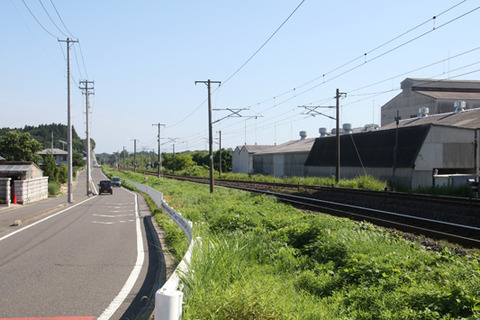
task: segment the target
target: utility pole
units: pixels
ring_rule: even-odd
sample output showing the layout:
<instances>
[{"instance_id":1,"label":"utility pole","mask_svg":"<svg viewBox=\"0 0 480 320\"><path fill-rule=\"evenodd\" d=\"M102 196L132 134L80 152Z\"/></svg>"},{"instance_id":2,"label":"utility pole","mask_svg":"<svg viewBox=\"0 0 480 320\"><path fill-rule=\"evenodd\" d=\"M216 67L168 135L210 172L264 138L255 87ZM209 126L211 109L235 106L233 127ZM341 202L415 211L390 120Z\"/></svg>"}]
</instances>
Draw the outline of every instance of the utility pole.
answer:
<instances>
[{"instance_id":1,"label":"utility pole","mask_svg":"<svg viewBox=\"0 0 480 320\"><path fill-rule=\"evenodd\" d=\"M206 81L195 81L195 84L199 83L203 83L207 85L208 91L208 109L209 131L209 152L210 174L210 193L214 193L214 181L213 158L213 144L212 121L212 117L211 94L211 84L214 83L218 83L220 86L221 82L222 81L212 81L209 79Z\"/></svg>"},{"instance_id":2,"label":"utility pole","mask_svg":"<svg viewBox=\"0 0 480 320\"><path fill-rule=\"evenodd\" d=\"M79 41L68 38L65 40L58 40L58 42L66 42L67 46L67 110L68 118L67 141L68 147L67 145L68 153L68 188L67 192L68 194L67 199L68 203L73 203L72 186L72 171L73 173L72 164L72 135L71 112L71 98L70 81L71 77L70 64L70 43L78 42Z\"/></svg>"},{"instance_id":3,"label":"utility pole","mask_svg":"<svg viewBox=\"0 0 480 320\"><path fill-rule=\"evenodd\" d=\"M173 175L175 175L175 143L173 143Z\"/></svg>"},{"instance_id":4,"label":"utility pole","mask_svg":"<svg viewBox=\"0 0 480 320\"><path fill-rule=\"evenodd\" d=\"M336 166L336 176L335 180L338 185L340 178L340 132L339 128L340 124L339 119L340 121L340 111L339 113L340 106L340 102L339 104L340 97L345 96L346 98L347 93L340 93L338 87L336 90L336 135L337 149L336 153L337 157Z\"/></svg>"},{"instance_id":5,"label":"utility pole","mask_svg":"<svg viewBox=\"0 0 480 320\"><path fill-rule=\"evenodd\" d=\"M165 124L158 123L156 124L152 124L152 126L158 126L158 177L159 179L162 175L162 170L161 153L160 140L161 126L165 126Z\"/></svg>"},{"instance_id":6,"label":"utility pole","mask_svg":"<svg viewBox=\"0 0 480 320\"><path fill-rule=\"evenodd\" d=\"M222 130L218 131L219 135L219 177L221 177L222 171L222 155L221 138L221 131Z\"/></svg>"},{"instance_id":7,"label":"utility pole","mask_svg":"<svg viewBox=\"0 0 480 320\"><path fill-rule=\"evenodd\" d=\"M125 146L123 146L123 170L125 170Z\"/></svg>"},{"instance_id":8,"label":"utility pole","mask_svg":"<svg viewBox=\"0 0 480 320\"><path fill-rule=\"evenodd\" d=\"M136 174L136 145L137 139L133 139L134 143L134 165L133 163L134 167L134 171Z\"/></svg>"},{"instance_id":9,"label":"utility pole","mask_svg":"<svg viewBox=\"0 0 480 320\"><path fill-rule=\"evenodd\" d=\"M395 120L396 122L396 128L395 143L393 156L393 160L392 179L393 184L395 187L396 180L395 176L397 159L398 149L398 132L399 122L401 118L399 115L399 110L397 109Z\"/></svg>"},{"instance_id":10,"label":"utility pole","mask_svg":"<svg viewBox=\"0 0 480 320\"><path fill-rule=\"evenodd\" d=\"M91 169L91 151L90 140L89 117L89 112L90 114L89 105L89 95L94 94L93 90L94 81L82 80L81 79L79 88L81 89L83 94L85 94L86 98L86 129L87 151L87 157L86 180L86 195L88 196L90 193Z\"/></svg>"}]
</instances>

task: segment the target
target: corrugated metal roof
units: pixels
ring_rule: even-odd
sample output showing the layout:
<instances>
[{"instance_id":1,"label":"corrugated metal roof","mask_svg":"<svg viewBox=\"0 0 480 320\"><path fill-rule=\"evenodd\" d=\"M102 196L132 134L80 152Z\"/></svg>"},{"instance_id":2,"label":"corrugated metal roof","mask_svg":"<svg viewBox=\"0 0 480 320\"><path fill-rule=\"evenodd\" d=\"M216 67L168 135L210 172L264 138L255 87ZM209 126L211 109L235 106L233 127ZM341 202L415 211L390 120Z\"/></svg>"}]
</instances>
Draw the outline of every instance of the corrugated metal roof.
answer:
<instances>
[{"instance_id":1,"label":"corrugated metal roof","mask_svg":"<svg viewBox=\"0 0 480 320\"><path fill-rule=\"evenodd\" d=\"M245 145L243 146L247 151L249 153L256 153L256 152L271 148L274 146L268 145Z\"/></svg>"},{"instance_id":2,"label":"corrugated metal roof","mask_svg":"<svg viewBox=\"0 0 480 320\"><path fill-rule=\"evenodd\" d=\"M280 153L303 152L309 152L312 148L316 138L308 138L310 139L296 140L291 141L275 146L269 148L255 153L256 154L269 154Z\"/></svg>"},{"instance_id":3,"label":"corrugated metal roof","mask_svg":"<svg viewBox=\"0 0 480 320\"><path fill-rule=\"evenodd\" d=\"M0 172L27 172L32 169L33 164L0 164Z\"/></svg>"},{"instance_id":4,"label":"corrugated metal roof","mask_svg":"<svg viewBox=\"0 0 480 320\"><path fill-rule=\"evenodd\" d=\"M401 82L401 87L404 88L408 87L415 88L415 90L421 90L422 87L431 91L434 88L440 89L436 91L461 91L480 90L480 81L476 80L453 80L449 79L447 80L443 79L413 78L407 78Z\"/></svg>"},{"instance_id":5,"label":"corrugated metal roof","mask_svg":"<svg viewBox=\"0 0 480 320\"><path fill-rule=\"evenodd\" d=\"M429 115L426 117L401 120L399 123L399 127L405 127L429 124L448 126L459 127L471 129L480 129L480 109L466 109L466 110L456 113L451 112L449 113ZM391 129L396 127L396 123L394 122L386 125L378 129L381 130L386 130Z\"/></svg>"},{"instance_id":6,"label":"corrugated metal roof","mask_svg":"<svg viewBox=\"0 0 480 320\"><path fill-rule=\"evenodd\" d=\"M341 166L348 167L367 167L379 167L388 168L393 166L393 153L396 137L396 129L375 131L340 136L340 140ZM426 136L430 128L430 125L418 126L398 129L398 139L397 168L410 168L414 166L415 160ZM313 147L306 160L305 166L336 167L336 137L326 137L324 138L317 138Z\"/></svg>"},{"instance_id":7,"label":"corrugated metal roof","mask_svg":"<svg viewBox=\"0 0 480 320\"><path fill-rule=\"evenodd\" d=\"M414 91L417 93L430 97L437 99L452 100L479 100L480 98L480 92L459 92L437 91Z\"/></svg>"}]
</instances>

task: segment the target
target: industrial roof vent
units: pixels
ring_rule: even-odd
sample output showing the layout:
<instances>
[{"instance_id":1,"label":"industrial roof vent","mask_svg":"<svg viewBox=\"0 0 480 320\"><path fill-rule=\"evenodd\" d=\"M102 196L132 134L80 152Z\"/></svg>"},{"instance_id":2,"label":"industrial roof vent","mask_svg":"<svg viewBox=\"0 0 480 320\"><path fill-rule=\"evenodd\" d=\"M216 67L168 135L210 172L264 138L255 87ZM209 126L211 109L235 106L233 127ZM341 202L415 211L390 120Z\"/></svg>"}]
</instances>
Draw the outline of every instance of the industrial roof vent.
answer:
<instances>
[{"instance_id":1,"label":"industrial roof vent","mask_svg":"<svg viewBox=\"0 0 480 320\"><path fill-rule=\"evenodd\" d=\"M319 129L320 137L325 137L327 134L327 128L323 127L322 127L320 128Z\"/></svg>"},{"instance_id":2,"label":"industrial roof vent","mask_svg":"<svg viewBox=\"0 0 480 320\"><path fill-rule=\"evenodd\" d=\"M343 126L344 134L351 134L353 132L352 127L353 126L349 123L344 123Z\"/></svg>"},{"instance_id":3,"label":"industrial roof vent","mask_svg":"<svg viewBox=\"0 0 480 320\"><path fill-rule=\"evenodd\" d=\"M331 134L334 135L336 135L337 130L335 129L337 128L332 128L331 130ZM344 131L343 128L339 128L339 135L342 135Z\"/></svg>"},{"instance_id":4,"label":"industrial roof vent","mask_svg":"<svg viewBox=\"0 0 480 320\"><path fill-rule=\"evenodd\" d=\"M307 135L306 131L300 131L299 135L300 133L300 140L304 140L307 136Z\"/></svg>"},{"instance_id":5,"label":"industrial roof vent","mask_svg":"<svg viewBox=\"0 0 480 320\"><path fill-rule=\"evenodd\" d=\"M419 109L419 116L417 117L422 118L427 117L429 112L429 108L427 107L422 107L420 108Z\"/></svg>"},{"instance_id":6,"label":"industrial roof vent","mask_svg":"<svg viewBox=\"0 0 480 320\"><path fill-rule=\"evenodd\" d=\"M454 113L458 113L464 111L466 107L466 102L464 101L455 101L454 104Z\"/></svg>"}]
</instances>

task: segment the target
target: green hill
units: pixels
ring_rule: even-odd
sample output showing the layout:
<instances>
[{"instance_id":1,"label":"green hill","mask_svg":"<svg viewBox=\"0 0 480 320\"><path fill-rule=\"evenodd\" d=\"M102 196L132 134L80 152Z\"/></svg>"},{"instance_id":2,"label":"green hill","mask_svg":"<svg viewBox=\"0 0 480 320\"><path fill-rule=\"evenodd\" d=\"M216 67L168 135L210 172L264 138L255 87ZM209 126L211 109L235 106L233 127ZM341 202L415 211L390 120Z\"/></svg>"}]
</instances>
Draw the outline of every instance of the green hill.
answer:
<instances>
[{"instance_id":1,"label":"green hill","mask_svg":"<svg viewBox=\"0 0 480 320\"><path fill-rule=\"evenodd\" d=\"M67 126L63 124L57 124L53 123L47 125L43 124L38 126L29 126L27 125L23 128L0 128L0 136L5 135L7 131L16 130L20 132L28 133L41 144L43 149L50 148L52 141L52 131L53 133L53 147L60 149L66 149L66 145L59 141L67 142ZM77 152L81 154L86 154L86 139L81 139L76 132L74 127L72 125L72 149ZM95 142L91 138L91 146L93 150L95 147Z\"/></svg>"}]
</instances>

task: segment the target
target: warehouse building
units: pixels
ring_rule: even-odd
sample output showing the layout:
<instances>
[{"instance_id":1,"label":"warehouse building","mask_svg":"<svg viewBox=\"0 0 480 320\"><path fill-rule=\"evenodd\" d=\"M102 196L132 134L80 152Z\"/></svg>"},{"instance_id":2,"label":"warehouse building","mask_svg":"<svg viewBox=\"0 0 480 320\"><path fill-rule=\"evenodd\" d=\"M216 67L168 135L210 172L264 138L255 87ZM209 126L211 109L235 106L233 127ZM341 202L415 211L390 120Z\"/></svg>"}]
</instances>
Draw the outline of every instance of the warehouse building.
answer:
<instances>
[{"instance_id":1,"label":"warehouse building","mask_svg":"<svg viewBox=\"0 0 480 320\"><path fill-rule=\"evenodd\" d=\"M465 179L476 176L479 171L479 149L480 109L473 109L399 121L398 128L395 122L376 131L341 136L341 178L349 178L366 174L407 186L413 189L420 187L432 186L435 182L434 175L465 175ZM307 176L331 176L335 174L336 160L336 139L331 137L317 139L305 163Z\"/></svg>"},{"instance_id":2,"label":"warehouse building","mask_svg":"<svg viewBox=\"0 0 480 320\"><path fill-rule=\"evenodd\" d=\"M457 107L460 109L469 109L480 108L480 81L464 80L445 80L408 78L401 82L401 86L402 92L391 100L381 107L381 127L394 122L398 112L400 119L405 119L416 118L427 113L432 114L440 114L452 111L452 107L456 101L464 101Z\"/></svg>"},{"instance_id":3,"label":"warehouse building","mask_svg":"<svg viewBox=\"0 0 480 320\"><path fill-rule=\"evenodd\" d=\"M305 176L305 161L315 141L316 138L306 139L306 134L303 130L301 133L301 139L288 142L262 150L253 154L253 173L258 174L270 175L281 178L283 177L300 176Z\"/></svg>"}]
</instances>

